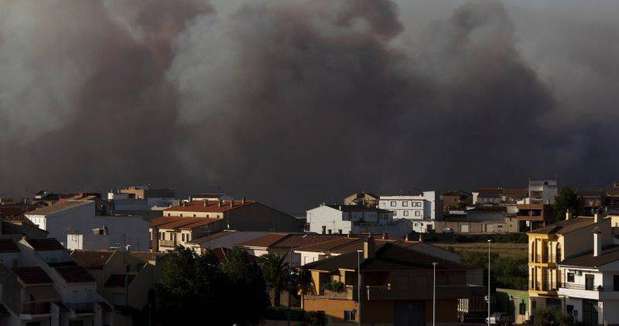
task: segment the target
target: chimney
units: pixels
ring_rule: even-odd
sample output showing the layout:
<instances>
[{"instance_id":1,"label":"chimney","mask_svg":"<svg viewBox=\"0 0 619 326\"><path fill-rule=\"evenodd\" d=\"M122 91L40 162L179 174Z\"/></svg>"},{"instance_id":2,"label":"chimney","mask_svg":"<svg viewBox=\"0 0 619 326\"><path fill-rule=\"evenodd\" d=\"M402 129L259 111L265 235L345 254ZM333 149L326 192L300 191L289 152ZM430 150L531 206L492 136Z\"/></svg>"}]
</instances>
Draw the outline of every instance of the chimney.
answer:
<instances>
[{"instance_id":1,"label":"chimney","mask_svg":"<svg viewBox=\"0 0 619 326\"><path fill-rule=\"evenodd\" d=\"M593 240L594 238L593 249L593 256L596 257L600 255L602 251L601 234L601 233L597 227L594 229Z\"/></svg>"},{"instance_id":2,"label":"chimney","mask_svg":"<svg viewBox=\"0 0 619 326\"><path fill-rule=\"evenodd\" d=\"M242 202L242 205L245 205L246 201L246 197L244 195L242 198L241 204Z\"/></svg>"},{"instance_id":3,"label":"chimney","mask_svg":"<svg viewBox=\"0 0 619 326\"><path fill-rule=\"evenodd\" d=\"M364 259L373 258L375 253L375 245L374 238L370 235L364 242L363 250L364 258Z\"/></svg>"},{"instance_id":4,"label":"chimney","mask_svg":"<svg viewBox=\"0 0 619 326\"><path fill-rule=\"evenodd\" d=\"M232 198L229 202L229 207L232 208L233 206L234 201Z\"/></svg>"},{"instance_id":5,"label":"chimney","mask_svg":"<svg viewBox=\"0 0 619 326\"><path fill-rule=\"evenodd\" d=\"M388 238L388 234L387 233L383 233L382 235L382 239L385 240L389 239Z\"/></svg>"},{"instance_id":6,"label":"chimney","mask_svg":"<svg viewBox=\"0 0 619 326\"><path fill-rule=\"evenodd\" d=\"M419 240L417 241L422 242L423 242L423 234L421 233L419 233Z\"/></svg>"},{"instance_id":7,"label":"chimney","mask_svg":"<svg viewBox=\"0 0 619 326\"><path fill-rule=\"evenodd\" d=\"M599 211L595 213L594 216L594 222L596 225L599 221L600 216L599 215Z\"/></svg>"},{"instance_id":8,"label":"chimney","mask_svg":"<svg viewBox=\"0 0 619 326\"><path fill-rule=\"evenodd\" d=\"M405 239L406 242L410 241L410 237L409 239L410 235L411 234L406 234Z\"/></svg>"},{"instance_id":9,"label":"chimney","mask_svg":"<svg viewBox=\"0 0 619 326\"><path fill-rule=\"evenodd\" d=\"M570 220L572 218L572 214L571 210L567 209L569 210L566 210L565 216L565 220Z\"/></svg>"},{"instance_id":10,"label":"chimney","mask_svg":"<svg viewBox=\"0 0 619 326\"><path fill-rule=\"evenodd\" d=\"M207 202L205 199L203 202L203 206L206 207L207 207Z\"/></svg>"},{"instance_id":11,"label":"chimney","mask_svg":"<svg viewBox=\"0 0 619 326\"><path fill-rule=\"evenodd\" d=\"M222 207L222 201L220 200L218 200L218 207Z\"/></svg>"}]
</instances>

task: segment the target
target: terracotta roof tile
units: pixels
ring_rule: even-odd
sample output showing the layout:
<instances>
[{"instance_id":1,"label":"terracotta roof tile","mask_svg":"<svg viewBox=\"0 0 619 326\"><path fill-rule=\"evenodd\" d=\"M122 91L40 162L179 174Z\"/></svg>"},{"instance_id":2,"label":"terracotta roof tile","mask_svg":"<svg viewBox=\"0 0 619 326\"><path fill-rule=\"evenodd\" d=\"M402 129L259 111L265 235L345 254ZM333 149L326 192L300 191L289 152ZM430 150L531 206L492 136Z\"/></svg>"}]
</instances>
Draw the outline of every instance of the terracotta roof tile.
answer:
<instances>
[{"instance_id":1,"label":"terracotta roof tile","mask_svg":"<svg viewBox=\"0 0 619 326\"><path fill-rule=\"evenodd\" d=\"M49 206L38 208L25 214L30 215L46 215L55 213L63 210L81 206L94 203L93 201L87 200L61 200Z\"/></svg>"},{"instance_id":2,"label":"terracotta roof tile","mask_svg":"<svg viewBox=\"0 0 619 326\"><path fill-rule=\"evenodd\" d=\"M87 269L102 269L114 252L110 251L96 251L78 250L71 254L72 258L76 261L77 264Z\"/></svg>"},{"instance_id":3,"label":"terracotta roof tile","mask_svg":"<svg viewBox=\"0 0 619 326\"><path fill-rule=\"evenodd\" d=\"M181 205L168 208L163 211L166 212L176 211L189 212L210 212L215 213L224 212L242 207L252 205L256 203L256 201L244 200L246 201L238 200L224 200L220 202L218 201L194 201Z\"/></svg>"}]
</instances>

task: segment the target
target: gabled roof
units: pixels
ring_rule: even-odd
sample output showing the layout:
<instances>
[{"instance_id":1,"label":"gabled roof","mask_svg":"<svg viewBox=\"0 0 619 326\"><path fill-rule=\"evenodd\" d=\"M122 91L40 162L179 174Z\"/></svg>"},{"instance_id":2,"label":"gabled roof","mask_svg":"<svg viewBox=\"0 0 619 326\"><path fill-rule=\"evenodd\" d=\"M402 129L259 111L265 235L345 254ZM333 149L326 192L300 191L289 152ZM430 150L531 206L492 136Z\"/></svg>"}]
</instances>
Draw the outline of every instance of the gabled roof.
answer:
<instances>
[{"instance_id":1,"label":"gabled roof","mask_svg":"<svg viewBox=\"0 0 619 326\"><path fill-rule=\"evenodd\" d=\"M164 212L176 211L189 212L207 212L216 213L225 212L242 207L252 205L257 203L256 201L248 200L232 200L212 201L201 200L197 201L192 201L188 203L184 203L183 205L175 206L165 209Z\"/></svg>"},{"instance_id":2,"label":"gabled roof","mask_svg":"<svg viewBox=\"0 0 619 326\"><path fill-rule=\"evenodd\" d=\"M160 229L191 229L214 223L222 221L220 219L193 217L167 216L157 218L151 221L150 226L153 227L157 227Z\"/></svg>"},{"instance_id":3,"label":"gabled roof","mask_svg":"<svg viewBox=\"0 0 619 326\"><path fill-rule=\"evenodd\" d=\"M67 283L88 283L96 281L89 272L84 268L78 265L74 264L68 264L55 266L53 267Z\"/></svg>"},{"instance_id":4,"label":"gabled roof","mask_svg":"<svg viewBox=\"0 0 619 326\"><path fill-rule=\"evenodd\" d=\"M579 217L568 220L563 220L554 224L541 228L530 231L527 233L534 234L566 234L572 232L576 230L590 226L594 224L594 221L592 217Z\"/></svg>"},{"instance_id":5,"label":"gabled roof","mask_svg":"<svg viewBox=\"0 0 619 326\"><path fill-rule=\"evenodd\" d=\"M54 282L51 279L43 269L37 266L31 267L18 267L13 269L13 271L20 281L27 285L42 284L50 284Z\"/></svg>"},{"instance_id":6,"label":"gabled roof","mask_svg":"<svg viewBox=\"0 0 619 326\"><path fill-rule=\"evenodd\" d=\"M25 240L35 251L49 251L64 250L65 248L55 239L51 238L35 239L30 238Z\"/></svg>"},{"instance_id":7,"label":"gabled roof","mask_svg":"<svg viewBox=\"0 0 619 326\"><path fill-rule=\"evenodd\" d=\"M381 247L376 249L374 257L363 260L361 256L361 267L362 271L382 271L405 270L422 268L423 269L430 269L433 267L432 263L437 262L442 270L463 270L467 268L464 265L451 261L436 257L417 251L409 249L395 243L386 243ZM313 262L303 266L304 269L332 272L342 269L357 270L358 258L358 253L355 251Z\"/></svg>"},{"instance_id":8,"label":"gabled roof","mask_svg":"<svg viewBox=\"0 0 619 326\"><path fill-rule=\"evenodd\" d=\"M62 211L68 209L90 204L93 204L93 201L87 200L61 200L49 206L39 208L32 211L26 213L26 215L47 215Z\"/></svg>"},{"instance_id":9,"label":"gabled roof","mask_svg":"<svg viewBox=\"0 0 619 326\"><path fill-rule=\"evenodd\" d=\"M560 265L569 266L578 266L594 268L598 268L605 265L615 262L619 261L619 246L615 246L603 250L601 254L596 257L590 252L586 253L582 255L566 259L561 262Z\"/></svg>"},{"instance_id":10,"label":"gabled roof","mask_svg":"<svg viewBox=\"0 0 619 326\"><path fill-rule=\"evenodd\" d=\"M242 246L246 242L255 239L259 238L265 235L270 234L270 232L260 231L230 231L227 230L219 232L210 235L194 239L190 242L195 244L199 244L203 248L232 248L238 246Z\"/></svg>"},{"instance_id":11,"label":"gabled roof","mask_svg":"<svg viewBox=\"0 0 619 326\"><path fill-rule=\"evenodd\" d=\"M251 247L263 247L267 248L272 246L278 242L290 235L286 233L271 233L245 242L240 245Z\"/></svg>"},{"instance_id":12,"label":"gabled roof","mask_svg":"<svg viewBox=\"0 0 619 326\"><path fill-rule=\"evenodd\" d=\"M102 269L114 253L113 251L97 251L79 250L75 250L71 255L77 264L87 269Z\"/></svg>"}]
</instances>

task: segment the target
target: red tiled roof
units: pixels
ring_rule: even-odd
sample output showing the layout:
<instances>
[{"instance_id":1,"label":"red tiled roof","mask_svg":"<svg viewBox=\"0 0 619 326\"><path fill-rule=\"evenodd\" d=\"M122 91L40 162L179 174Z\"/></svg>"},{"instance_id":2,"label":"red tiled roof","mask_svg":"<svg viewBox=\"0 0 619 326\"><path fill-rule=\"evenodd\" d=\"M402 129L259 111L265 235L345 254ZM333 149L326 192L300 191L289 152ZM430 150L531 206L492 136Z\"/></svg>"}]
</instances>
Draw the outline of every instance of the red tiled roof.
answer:
<instances>
[{"instance_id":1,"label":"red tiled roof","mask_svg":"<svg viewBox=\"0 0 619 326\"><path fill-rule=\"evenodd\" d=\"M77 264L87 269L102 269L114 252L110 251L97 251L79 250L75 250L71 255Z\"/></svg>"},{"instance_id":2,"label":"red tiled roof","mask_svg":"<svg viewBox=\"0 0 619 326\"><path fill-rule=\"evenodd\" d=\"M165 209L164 212L176 211L189 212L210 212L214 213L225 212L231 210L236 209L240 207L251 205L256 203L256 201L244 200L246 201L238 200L224 200L220 202L218 201L194 201L177 206L175 206Z\"/></svg>"},{"instance_id":3,"label":"red tiled roof","mask_svg":"<svg viewBox=\"0 0 619 326\"><path fill-rule=\"evenodd\" d=\"M59 200L59 201L49 206L39 208L25 214L32 215L46 215L55 213L63 210L93 203L91 200Z\"/></svg>"},{"instance_id":4,"label":"red tiled roof","mask_svg":"<svg viewBox=\"0 0 619 326\"><path fill-rule=\"evenodd\" d=\"M109 276L104 285L104 287L121 287L123 288L131 283L135 277L134 275L120 274L113 274Z\"/></svg>"},{"instance_id":5,"label":"red tiled roof","mask_svg":"<svg viewBox=\"0 0 619 326\"><path fill-rule=\"evenodd\" d=\"M20 252L15 242L11 239L0 239L0 253Z\"/></svg>"},{"instance_id":6,"label":"red tiled roof","mask_svg":"<svg viewBox=\"0 0 619 326\"><path fill-rule=\"evenodd\" d=\"M50 238L45 238L43 239L28 239L26 240L29 245L33 247L35 251L47 251L64 250L64 248L56 239Z\"/></svg>"},{"instance_id":7,"label":"red tiled roof","mask_svg":"<svg viewBox=\"0 0 619 326\"><path fill-rule=\"evenodd\" d=\"M161 229L175 229L179 228L186 229L190 229L201 226L211 224L222 220L218 219L205 218L193 217L187 217L169 216L165 216L151 221L151 227L157 227Z\"/></svg>"},{"instance_id":8,"label":"red tiled roof","mask_svg":"<svg viewBox=\"0 0 619 326\"><path fill-rule=\"evenodd\" d=\"M345 238L345 236L339 235L332 235L310 234L290 234L289 236L274 244L272 247L277 248L297 248L303 246L308 246L314 244L325 243L323 242L339 239Z\"/></svg>"},{"instance_id":9,"label":"red tiled roof","mask_svg":"<svg viewBox=\"0 0 619 326\"><path fill-rule=\"evenodd\" d=\"M39 284L48 284L53 282L43 269L37 266L32 267L22 267L14 268L13 271L16 275L23 283L28 285Z\"/></svg>"},{"instance_id":10,"label":"red tiled roof","mask_svg":"<svg viewBox=\"0 0 619 326\"><path fill-rule=\"evenodd\" d=\"M89 272L84 268L80 266L76 265L63 265L59 266L54 267L64 280L69 283L88 283L96 281Z\"/></svg>"},{"instance_id":11,"label":"red tiled roof","mask_svg":"<svg viewBox=\"0 0 619 326\"><path fill-rule=\"evenodd\" d=\"M241 245L245 246L258 247L269 247L280 241L286 237L290 235L288 234L276 233L272 233L243 243Z\"/></svg>"}]
</instances>

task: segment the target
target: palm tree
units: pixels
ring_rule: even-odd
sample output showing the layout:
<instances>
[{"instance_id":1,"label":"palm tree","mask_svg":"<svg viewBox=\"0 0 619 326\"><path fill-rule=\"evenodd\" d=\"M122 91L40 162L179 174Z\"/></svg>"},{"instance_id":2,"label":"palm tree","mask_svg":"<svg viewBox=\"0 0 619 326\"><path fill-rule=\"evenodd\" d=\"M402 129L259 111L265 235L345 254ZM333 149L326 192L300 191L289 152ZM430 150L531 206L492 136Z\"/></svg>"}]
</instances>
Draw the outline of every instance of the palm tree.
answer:
<instances>
[{"instance_id":1,"label":"palm tree","mask_svg":"<svg viewBox=\"0 0 619 326\"><path fill-rule=\"evenodd\" d=\"M280 303L281 290L286 289L288 281L289 267L285 256L280 256L274 253L270 253L259 257L259 261L266 284L274 291L274 305L279 307Z\"/></svg>"}]
</instances>

